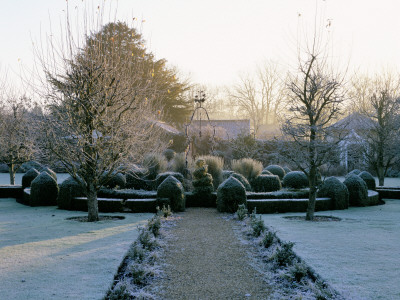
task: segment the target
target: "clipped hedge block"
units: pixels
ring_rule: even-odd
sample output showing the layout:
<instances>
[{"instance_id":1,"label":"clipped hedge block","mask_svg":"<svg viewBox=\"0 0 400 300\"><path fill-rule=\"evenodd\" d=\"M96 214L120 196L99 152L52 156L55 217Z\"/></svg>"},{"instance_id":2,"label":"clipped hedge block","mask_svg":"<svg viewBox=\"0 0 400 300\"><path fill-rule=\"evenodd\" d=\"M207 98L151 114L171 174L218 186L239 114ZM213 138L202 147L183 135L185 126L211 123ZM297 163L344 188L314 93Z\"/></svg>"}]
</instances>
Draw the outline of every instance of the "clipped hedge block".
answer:
<instances>
[{"instance_id":1,"label":"clipped hedge block","mask_svg":"<svg viewBox=\"0 0 400 300\"><path fill-rule=\"evenodd\" d=\"M261 172L261 175L275 175L269 171L265 169Z\"/></svg>"},{"instance_id":2,"label":"clipped hedge block","mask_svg":"<svg viewBox=\"0 0 400 300\"><path fill-rule=\"evenodd\" d=\"M318 191L318 197L328 197L332 199L332 209L337 210L341 210L349 208L349 192L346 185L338 179L334 177L328 177L324 182L321 187Z\"/></svg>"},{"instance_id":3,"label":"clipped hedge block","mask_svg":"<svg viewBox=\"0 0 400 300\"><path fill-rule=\"evenodd\" d=\"M286 174L283 179L282 184L283 187L290 188L299 189L304 188L309 186L309 182L307 177L305 173L301 171L291 171Z\"/></svg>"},{"instance_id":4,"label":"clipped hedge block","mask_svg":"<svg viewBox=\"0 0 400 300\"><path fill-rule=\"evenodd\" d=\"M172 176L179 180L183 185L184 180L184 176L180 173L176 172L165 172L163 173L158 174L155 180L156 182L156 188L158 188L158 187L168 176Z\"/></svg>"},{"instance_id":5,"label":"clipped hedge block","mask_svg":"<svg viewBox=\"0 0 400 300\"><path fill-rule=\"evenodd\" d=\"M41 172L39 173L46 172L57 182L57 176L55 172L49 168L48 167L44 167L38 171Z\"/></svg>"},{"instance_id":6,"label":"clipped hedge block","mask_svg":"<svg viewBox=\"0 0 400 300\"><path fill-rule=\"evenodd\" d=\"M113 189L118 187L121 189L125 188L126 184L126 178L124 174L120 173L113 173L104 184L105 187ZM108 174L106 171L105 174L103 176L104 179Z\"/></svg>"},{"instance_id":7,"label":"clipped hedge block","mask_svg":"<svg viewBox=\"0 0 400 300\"><path fill-rule=\"evenodd\" d=\"M281 166L277 165L269 165L263 170L266 170L270 172L274 175L280 176L279 177L279 178L281 181L286 174L285 171Z\"/></svg>"},{"instance_id":8,"label":"clipped hedge block","mask_svg":"<svg viewBox=\"0 0 400 300\"><path fill-rule=\"evenodd\" d=\"M249 192L245 193L247 194L247 199L297 199L308 198L309 196L309 189L307 188L308 189L296 190L297 191L283 189L279 191L262 193Z\"/></svg>"},{"instance_id":9,"label":"clipped hedge block","mask_svg":"<svg viewBox=\"0 0 400 300\"><path fill-rule=\"evenodd\" d=\"M59 189L58 185L55 179L51 176L45 171L39 174L31 183L30 200L30 206L44 206L55 205L57 204L57 200Z\"/></svg>"},{"instance_id":10,"label":"clipped hedge block","mask_svg":"<svg viewBox=\"0 0 400 300\"><path fill-rule=\"evenodd\" d=\"M233 213L237 211L238 205L242 204L246 204L246 192L245 187L241 184L239 180L231 176L222 183L219 187L217 191L217 207L218 211L223 212L228 212Z\"/></svg>"},{"instance_id":11,"label":"clipped hedge block","mask_svg":"<svg viewBox=\"0 0 400 300\"><path fill-rule=\"evenodd\" d=\"M200 194L202 193L185 192L186 206L187 207L216 207L217 193L215 192L206 195Z\"/></svg>"},{"instance_id":12,"label":"clipped hedge block","mask_svg":"<svg viewBox=\"0 0 400 300\"><path fill-rule=\"evenodd\" d=\"M185 199L184 190L181 182L172 176L168 176L160 185L157 190L157 198L169 198L171 207L172 210L176 212L185 210Z\"/></svg>"},{"instance_id":13,"label":"clipped hedge block","mask_svg":"<svg viewBox=\"0 0 400 300\"><path fill-rule=\"evenodd\" d=\"M150 191L140 190L128 189L118 190L102 188L98 191L98 197L107 198L129 199L141 199L156 198L157 196L157 192L155 191Z\"/></svg>"},{"instance_id":14,"label":"clipped hedge block","mask_svg":"<svg viewBox=\"0 0 400 300\"><path fill-rule=\"evenodd\" d=\"M62 182L59 186L59 193L57 199L57 204L60 209L72 210L73 208L73 198L83 196L85 193L82 187L82 185L77 182L73 177L70 176Z\"/></svg>"},{"instance_id":15,"label":"clipped hedge block","mask_svg":"<svg viewBox=\"0 0 400 300\"><path fill-rule=\"evenodd\" d=\"M97 197L99 213L100 212L122 212L123 210L123 204L121 200L119 199L105 198L101 198ZM73 210L82 211L88 211L88 207L87 202L88 202L87 197L74 197L72 201L73 203Z\"/></svg>"},{"instance_id":16,"label":"clipped hedge block","mask_svg":"<svg viewBox=\"0 0 400 300\"><path fill-rule=\"evenodd\" d=\"M286 166L281 168L285 169L284 170L286 174L290 172L292 172L292 170L288 167Z\"/></svg>"},{"instance_id":17,"label":"clipped hedge block","mask_svg":"<svg viewBox=\"0 0 400 300\"><path fill-rule=\"evenodd\" d=\"M148 212L152 213L156 212L156 207L158 206L162 207L163 206L158 203L157 198L150 198L146 199L127 199L125 202L125 207L131 211L133 213L143 213Z\"/></svg>"},{"instance_id":18,"label":"clipped hedge block","mask_svg":"<svg viewBox=\"0 0 400 300\"><path fill-rule=\"evenodd\" d=\"M30 168L22 177L22 189L29 188L31 184L31 182L41 173L34 168Z\"/></svg>"},{"instance_id":19,"label":"clipped hedge block","mask_svg":"<svg viewBox=\"0 0 400 300\"><path fill-rule=\"evenodd\" d=\"M358 175L362 172L358 169L355 169L353 170L346 175L346 177L352 175Z\"/></svg>"},{"instance_id":20,"label":"clipped hedge block","mask_svg":"<svg viewBox=\"0 0 400 300\"><path fill-rule=\"evenodd\" d=\"M344 182L349 192L349 205L352 206L368 206L369 201L368 200L368 189L366 184L364 180L362 179L357 175L350 174L352 175L347 176Z\"/></svg>"},{"instance_id":21,"label":"clipped hedge block","mask_svg":"<svg viewBox=\"0 0 400 300\"><path fill-rule=\"evenodd\" d=\"M224 181L230 177L230 174L231 176L234 172L235 171L227 170L223 170L222 173L222 180Z\"/></svg>"},{"instance_id":22,"label":"clipped hedge block","mask_svg":"<svg viewBox=\"0 0 400 300\"><path fill-rule=\"evenodd\" d=\"M252 183L253 190L256 192L270 192L277 191L281 189L281 183L279 177L276 175L260 175L254 179Z\"/></svg>"},{"instance_id":23,"label":"clipped hedge block","mask_svg":"<svg viewBox=\"0 0 400 300\"><path fill-rule=\"evenodd\" d=\"M362 178L365 182L366 183L369 190L376 190L376 183L375 179L369 172L365 171L362 172L357 175Z\"/></svg>"},{"instance_id":24,"label":"clipped hedge block","mask_svg":"<svg viewBox=\"0 0 400 300\"><path fill-rule=\"evenodd\" d=\"M21 185L4 185L0 186L0 198L16 198L17 202L19 202L21 203L23 199L23 190Z\"/></svg>"},{"instance_id":25,"label":"clipped hedge block","mask_svg":"<svg viewBox=\"0 0 400 300\"><path fill-rule=\"evenodd\" d=\"M126 188L133 188L138 190L142 189L144 190L148 190L148 185L146 180L144 180L145 177L148 173L147 169L136 166L135 167L128 171L127 171L125 175L126 179Z\"/></svg>"},{"instance_id":26,"label":"clipped hedge block","mask_svg":"<svg viewBox=\"0 0 400 300\"><path fill-rule=\"evenodd\" d=\"M256 208L257 213L265 214L274 213L299 212L306 212L308 204L308 199L265 199L261 200L249 199L247 201L247 210L252 211ZM317 198L316 201L315 211L324 211L331 210L331 198Z\"/></svg>"}]
</instances>

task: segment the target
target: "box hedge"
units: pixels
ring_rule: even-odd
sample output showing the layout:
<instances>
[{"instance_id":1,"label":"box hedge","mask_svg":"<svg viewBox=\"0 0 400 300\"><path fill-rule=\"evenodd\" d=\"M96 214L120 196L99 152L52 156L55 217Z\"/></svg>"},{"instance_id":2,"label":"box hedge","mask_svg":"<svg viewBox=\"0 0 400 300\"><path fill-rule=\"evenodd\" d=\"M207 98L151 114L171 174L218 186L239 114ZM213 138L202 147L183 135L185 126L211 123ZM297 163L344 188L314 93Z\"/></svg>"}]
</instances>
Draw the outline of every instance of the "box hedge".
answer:
<instances>
[{"instance_id":1,"label":"box hedge","mask_svg":"<svg viewBox=\"0 0 400 300\"><path fill-rule=\"evenodd\" d=\"M300 171L293 171L286 173L287 174L283 177L282 186L284 187L296 189L304 188L309 186L309 183L308 178L304 172Z\"/></svg>"},{"instance_id":2,"label":"box hedge","mask_svg":"<svg viewBox=\"0 0 400 300\"><path fill-rule=\"evenodd\" d=\"M280 190L282 186L279 177L276 175L259 175L259 176L255 178L252 182L252 187L255 192L271 192Z\"/></svg>"},{"instance_id":3,"label":"box hedge","mask_svg":"<svg viewBox=\"0 0 400 300\"><path fill-rule=\"evenodd\" d=\"M359 177L358 175L351 174L346 177L345 181L344 182L349 192L349 205L352 206L368 206L369 201L368 198L368 188L364 180Z\"/></svg>"},{"instance_id":4,"label":"box hedge","mask_svg":"<svg viewBox=\"0 0 400 300\"><path fill-rule=\"evenodd\" d=\"M64 209L69 210L73 209L73 198L78 197L84 196L85 193L81 184L74 179L74 178L70 176L62 182L59 186L59 193L57 199L57 204L60 209Z\"/></svg>"},{"instance_id":5,"label":"box hedge","mask_svg":"<svg viewBox=\"0 0 400 300\"><path fill-rule=\"evenodd\" d=\"M33 180L31 184L30 197L30 206L44 206L55 205L57 204L57 200L59 189L58 185L56 181L52 176L50 176L48 172L43 171Z\"/></svg>"},{"instance_id":6,"label":"box hedge","mask_svg":"<svg viewBox=\"0 0 400 300\"><path fill-rule=\"evenodd\" d=\"M238 205L242 204L246 204L246 192L245 187L241 184L239 180L231 176L221 184L217 190L217 207L218 211L222 212L226 212L233 213L237 211Z\"/></svg>"},{"instance_id":7,"label":"box hedge","mask_svg":"<svg viewBox=\"0 0 400 300\"><path fill-rule=\"evenodd\" d=\"M184 190L181 182L172 176L168 176L160 185L157 190L157 199L164 198L168 198L170 202L171 209L176 212L185 210L185 199Z\"/></svg>"},{"instance_id":8,"label":"box hedge","mask_svg":"<svg viewBox=\"0 0 400 300\"><path fill-rule=\"evenodd\" d=\"M31 184L31 182L41 173L34 168L30 168L22 177L22 189L29 188Z\"/></svg>"},{"instance_id":9,"label":"box hedge","mask_svg":"<svg viewBox=\"0 0 400 300\"><path fill-rule=\"evenodd\" d=\"M318 197L328 197L332 199L332 209L337 210L347 209L349 206L349 192L347 186L338 179L334 177L329 177L323 183L318 191Z\"/></svg>"},{"instance_id":10,"label":"box hedge","mask_svg":"<svg viewBox=\"0 0 400 300\"><path fill-rule=\"evenodd\" d=\"M281 181L286 174L285 170L280 166L278 165L269 165L263 170L266 170L270 172L274 175L280 176L279 177L279 178Z\"/></svg>"},{"instance_id":11,"label":"box hedge","mask_svg":"<svg viewBox=\"0 0 400 300\"><path fill-rule=\"evenodd\" d=\"M376 184L375 179L369 172L365 171L362 172L357 175L362 178L365 182L366 183L369 190L376 190Z\"/></svg>"}]
</instances>

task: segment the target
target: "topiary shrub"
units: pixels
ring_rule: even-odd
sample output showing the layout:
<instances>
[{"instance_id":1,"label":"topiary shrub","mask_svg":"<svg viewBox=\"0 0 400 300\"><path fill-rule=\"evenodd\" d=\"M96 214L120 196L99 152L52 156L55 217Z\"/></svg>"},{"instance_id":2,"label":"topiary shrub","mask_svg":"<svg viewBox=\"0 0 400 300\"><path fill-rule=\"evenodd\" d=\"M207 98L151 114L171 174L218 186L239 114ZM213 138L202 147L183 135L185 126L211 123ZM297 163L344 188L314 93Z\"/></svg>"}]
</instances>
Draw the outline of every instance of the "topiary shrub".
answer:
<instances>
[{"instance_id":1,"label":"topiary shrub","mask_svg":"<svg viewBox=\"0 0 400 300\"><path fill-rule=\"evenodd\" d=\"M227 170L223 170L222 173L222 177L223 181L224 181L230 177L234 172L235 171Z\"/></svg>"},{"instance_id":2,"label":"topiary shrub","mask_svg":"<svg viewBox=\"0 0 400 300\"><path fill-rule=\"evenodd\" d=\"M291 171L286 174L283 179L282 184L283 187L290 188L299 189L304 188L309 186L309 182L307 177L305 173L301 171Z\"/></svg>"},{"instance_id":3,"label":"topiary shrub","mask_svg":"<svg viewBox=\"0 0 400 300\"><path fill-rule=\"evenodd\" d=\"M226 212L233 213L237 211L240 204L246 204L246 191L244 187L237 179L231 176L222 183L219 187L217 191L217 207L218 211L222 212Z\"/></svg>"},{"instance_id":4,"label":"topiary shrub","mask_svg":"<svg viewBox=\"0 0 400 300\"><path fill-rule=\"evenodd\" d=\"M238 180L239 180L240 184L241 182L243 186L244 186L246 191L251 191L252 189L250 183L248 181L242 174L236 173L233 172L231 175L233 177Z\"/></svg>"},{"instance_id":5,"label":"topiary shrub","mask_svg":"<svg viewBox=\"0 0 400 300\"><path fill-rule=\"evenodd\" d=\"M57 182L57 176L55 172L47 167L44 167L38 171L41 172L39 173L46 172Z\"/></svg>"},{"instance_id":6,"label":"topiary shrub","mask_svg":"<svg viewBox=\"0 0 400 300\"><path fill-rule=\"evenodd\" d=\"M34 168L32 168L26 172L22 177L22 189L29 188L31 184L31 183L40 173Z\"/></svg>"},{"instance_id":7,"label":"topiary shrub","mask_svg":"<svg viewBox=\"0 0 400 300\"><path fill-rule=\"evenodd\" d=\"M56 205L58 196L59 188L57 183L52 176L51 176L46 172L42 172L31 182L30 201L30 206L41 206Z\"/></svg>"},{"instance_id":8,"label":"topiary shrub","mask_svg":"<svg viewBox=\"0 0 400 300\"><path fill-rule=\"evenodd\" d=\"M357 175L352 174L348 176L347 176L344 182L349 192L349 205L352 206L367 206L368 204L368 188L364 180L362 179Z\"/></svg>"},{"instance_id":9,"label":"topiary shrub","mask_svg":"<svg viewBox=\"0 0 400 300\"><path fill-rule=\"evenodd\" d=\"M353 170L346 175L346 177L352 175L358 175L362 172L358 169L355 169Z\"/></svg>"},{"instance_id":10,"label":"topiary shrub","mask_svg":"<svg viewBox=\"0 0 400 300\"><path fill-rule=\"evenodd\" d=\"M286 174L290 172L292 172L292 171L289 167L285 166L281 168L285 169L284 170Z\"/></svg>"},{"instance_id":11,"label":"topiary shrub","mask_svg":"<svg viewBox=\"0 0 400 300\"><path fill-rule=\"evenodd\" d=\"M126 184L126 178L124 174L120 173L113 173L107 180L103 185L104 187L112 189L117 188L117 187L121 189L125 188ZM106 171L103 175L103 179L104 181L108 173Z\"/></svg>"},{"instance_id":12,"label":"topiary shrub","mask_svg":"<svg viewBox=\"0 0 400 300\"><path fill-rule=\"evenodd\" d=\"M182 174L177 172L166 172L158 174L155 180L156 180L156 188L158 188L158 187L168 176L172 176L177 179L183 184L184 182L184 178Z\"/></svg>"},{"instance_id":13,"label":"topiary shrub","mask_svg":"<svg viewBox=\"0 0 400 300\"><path fill-rule=\"evenodd\" d=\"M280 176L279 177L279 179L282 180L285 175L286 174L284 169L281 166L277 165L270 165L264 169L270 172L274 175Z\"/></svg>"},{"instance_id":14,"label":"topiary shrub","mask_svg":"<svg viewBox=\"0 0 400 300\"><path fill-rule=\"evenodd\" d=\"M281 183L279 177L276 175L260 175L253 180L252 185L253 190L258 193L261 192L270 192L277 191L281 189Z\"/></svg>"},{"instance_id":15,"label":"topiary shrub","mask_svg":"<svg viewBox=\"0 0 400 300\"><path fill-rule=\"evenodd\" d=\"M194 180L192 182L194 189L194 193L210 194L214 191L213 184L212 185L213 181L212 175L208 173L208 167L205 163L205 160L201 159L198 159L195 164L196 165L196 169L193 173Z\"/></svg>"},{"instance_id":16,"label":"topiary shrub","mask_svg":"<svg viewBox=\"0 0 400 300\"><path fill-rule=\"evenodd\" d=\"M362 172L357 175L364 180L367 185L368 189L371 190L376 190L376 183L374 178L369 172L365 171Z\"/></svg>"},{"instance_id":17,"label":"topiary shrub","mask_svg":"<svg viewBox=\"0 0 400 300\"><path fill-rule=\"evenodd\" d=\"M220 157L208 155L206 156L200 156L199 159L203 159L208 167L208 173L212 175L213 181L214 190L216 190L221 182L222 182L222 172L224 164L224 158Z\"/></svg>"},{"instance_id":18,"label":"topiary shrub","mask_svg":"<svg viewBox=\"0 0 400 300\"><path fill-rule=\"evenodd\" d=\"M334 177L328 177L323 183L318 191L318 197L328 197L332 199L332 205L333 205L332 209L337 210L347 209L349 206L349 192L346 185L338 179Z\"/></svg>"},{"instance_id":19,"label":"topiary shrub","mask_svg":"<svg viewBox=\"0 0 400 300\"><path fill-rule=\"evenodd\" d=\"M172 160L174 157L176 153L174 150L170 149L166 149L163 153L164 157L166 158L168 162Z\"/></svg>"},{"instance_id":20,"label":"topiary shrub","mask_svg":"<svg viewBox=\"0 0 400 300\"><path fill-rule=\"evenodd\" d=\"M153 154L155 153L151 154L147 154L144 159L143 162L143 166L147 168L148 172L147 177L146 179L150 180L154 180L158 174L166 171L167 169L168 163L166 159L163 155L159 154Z\"/></svg>"},{"instance_id":21,"label":"topiary shrub","mask_svg":"<svg viewBox=\"0 0 400 300\"><path fill-rule=\"evenodd\" d=\"M249 158L242 158L244 159L234 160L232 162L232 170L236 173L242 174L250 182L255 179L255 178L261 174L263 168L262 163L253 159Z\"/></svg>"},{"instance_id":22,"label":"topiary shrub","mask_svg":"<svg viewBox=\"0 0 400 300\"><path fill-rule=\"evenodd\" d=\"M261 175L275 175L269 171L265 169L261 172Z\"/></svg>"},{"instance_id":23,"label":"topiary shrub","mask_svg":"<svg viewBox=\"0 0 400 300\"><path fill-rule=\"evenodd\" d=\"M73 209L72 205L72 199L75 197L80 197L85 195L82 185L78 182L72 177L70 176L62 182L59 186L59 193L57 199L57 204L60 209L65 209L69 210Z\"/></svg>"},{"instance_id":24,"label":"topiary shrub","mask_svg":"<svg viewBox=\"0 0 400 300\"><path fill-rule=\"evenodd\" d=\"M176 212L185 210L185 201L184 190L182 184L179 180L172 176L168 176L159 186L157 190L157 198L169 198L171 207L172 210Z\"/></svg>"}]
</instances>

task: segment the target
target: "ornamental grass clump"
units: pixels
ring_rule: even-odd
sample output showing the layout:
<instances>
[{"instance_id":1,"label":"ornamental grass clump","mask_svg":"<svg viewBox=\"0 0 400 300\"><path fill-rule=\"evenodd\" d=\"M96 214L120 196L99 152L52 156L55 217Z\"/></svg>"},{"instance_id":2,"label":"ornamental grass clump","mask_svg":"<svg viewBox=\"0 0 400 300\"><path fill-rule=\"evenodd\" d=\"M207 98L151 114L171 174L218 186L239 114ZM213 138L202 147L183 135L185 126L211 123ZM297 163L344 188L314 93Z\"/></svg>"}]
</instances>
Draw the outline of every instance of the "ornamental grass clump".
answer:
<instances>
[{"instance_id":1,"label":"ornamental grass clump","mask_svg":"<svg viewBox=\"0 0 400 300\"><path fill-rule=\"evenodd\" d=\"M364 180L367 185L368 189L371 190L376 190L376 183L374 178L369 172L365 171L362 172L357 175Z\"/></svg>"},{"instance_id":2,"label":"ornamental grass clump","mask_svg":"<svg viewBox=\"0 0 400 300\"><path fill-rule=\"evenodd\" d=\"M154 180L158 174L166 171L167 169L168 163L166 158L161 154L157 154L153 153L154 154L147 154L144 159L143 161L143 165L148 171L147 177L146 179L150 180Z\"/></svg>"},{"instance_id":3,"label":"ornamental grass clump","mask_svg":"<svg viewBox=\"0 0 400 300\"><path fill-rule=\"evenodd\" d=\"M84 195L85 193L83 189L81 184L74 179L74 178L70 176L62 182L59 186L59 193L57 199L57 204L60 209L65 209L70 210L73 208L72 205L72 199L75 197L79 197Z\"/></svg>"},{"instance_id":4,"label":"ornamental grass clump","mask_svg":"<svg viewBox=\"0 0 400 300\"><path fill-rule=\"evenodd\" d=\"M347 186L335 177L328 177L323 183L318 191L318 197L328 197L332 199L332 209L337 210L347 209L349 206L349 192Z\"/></svg>"},{"instance_id":5,"label":"ornamental grass clump","mask_svg":"<svg viewBox=\"0 0 400 300\"><path fill-rule=\"evenodd\" d=\"M208 173L212 175L213 181L214 190L216 190L222 181L222 174L224 163L224 159L221 157L209 155L205 156L200 156L199 159L203 159L208 167Z\"/></svg>"},{"instance_id":6,"label":"ornamental grass clump","mask_svg":"<svg viewBox=\"0 0 400 300\"><path fill-rule=\"evenodd\" d=\"M219 212L226 212L233 213L237 211L240 204L246 205L247 200L246 195L246 191L243 185L235 178L231 176L220 185L217 191L217 208Z\"/></svg>"},{"instance_id":7,"label":"ornamental grass clump","mask_svg":"<svg viewBox=\"0 0 400 300\"><path fill-rule=\"evenodd\" d=\"M242 158L244 159L234 160L232 162L232 170L237 173L241 174L251 183L255 178L261 174L263 168L262 163L256 160L249 158Z\"/></svg>"},{"instance_id":8,"label":"ornamental grass clump","mask_svg":"<svg viewBox=\"0 0 400 300\"><path fill-rule=\"evenodd\" d=\"M41 173L34 168L30 168L22 177L22 189L29 188L31 184L31 182Z\"/></svg>"},{"instance_id":9,"label":"ornamental grass clump","mask_svg":"<svg viewBox=\"0 0 400 300\"><path fill-rule=\"evenodd\" d=\"M270 172L274 175L280 176L279 177L279 178L281 181L286 174L285 170L280 166L278 165L269 165L263 170L266 170Z\"/></svg>"},{"instance_id":10,"label":"ornamental grass clump","mask_svg":"<svg viewBox=\"0 0 400 300\"><path fill-rule=\"evenodd\" d=\"M352 206L367 206L368 204L368 188L364 180L359 177L358 175L352 175L354 174L347 176L344 182L343 182L346 186L349 192L349 205Z\"/></svg>"},{"instance_id":11,"label":"ornamental grass clump","mask_svg":"<svg viewBox=\"0 0 400 300\"><path fill-rule=\"evenodd\" d=\"M159 186L157 190L157 198L168 198L171 206L171 209L176 212L183 211L185 210L185 199L184 190L181 182L172 176L168 176Z\"/></svg>"},{"instance_id":12,"label":"ornamental grass clump","mask_svg":"<svg viewBox=\"0 0 400 300\"><path fill-rule=\"evenodd\" d=\"M163 153L164 156L167 160L169 162L175 157L176 153L173 149L166 149Z\"/></svg>"},{"instance_id":13,"label":"ornamental grass clump","mask_svg":"<svg viewBox=\"0 0 400 300\"><path fill-rule=\"evenodd\" d=\"M44 206L55 205L57 204L57 200L59 189L58 185L55 179L46 172L42 172L31 182L30 205L33 206Z\"/></svg>"},{"instance_id":14,"label":"ornamental grass clump","mask_svg":"<svg viewBox=\"0 0 400 300\"><path fill-rule=\"evenodd\" d=\"M305 173L301 171L291 171L286 174L283 178L282 182L282 186L288 188L299 189L304 188L309 186L309 182L307 177Z\"/></svg>"},{"instance_id":15,"label":"ornamental grass clump","mask_svg":"<svg viewBox=\"0 0 400 300\"><path fill-rule=\"evenodd\" d=\"M259 175L259 176L255 178L252 182L252 186L254 191L258 193L263 192L270 192L277 191L281 189L281 183L279 177L276 175Z\"/></svg>"}]
</instances>

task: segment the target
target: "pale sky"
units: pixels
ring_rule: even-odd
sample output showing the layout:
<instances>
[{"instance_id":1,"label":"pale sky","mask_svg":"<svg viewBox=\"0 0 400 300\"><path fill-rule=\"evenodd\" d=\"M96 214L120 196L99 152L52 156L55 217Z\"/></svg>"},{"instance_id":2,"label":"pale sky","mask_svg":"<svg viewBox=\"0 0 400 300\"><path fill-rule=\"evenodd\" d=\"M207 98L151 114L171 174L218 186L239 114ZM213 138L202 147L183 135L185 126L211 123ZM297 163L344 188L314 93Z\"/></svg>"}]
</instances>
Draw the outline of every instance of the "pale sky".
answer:
<instances>
[{"instance_id":1,"label":"pale sky","mask_svg":"<svg viewBox=\"0 0 400 300\"><path fill-rule=\"evenodd\" d=\"M139 20L133 23L140 27L147 42L147 48L153 52L157 58L165 58L185 74L190 74L192 81L201 84L223 85L233 83L241 72L249 72L265 60L274 60L285 66L296 67L296 44L304 36L298 34L300 29L311 35L317 2L320 26L333 42L330 49L335 57L352 68L360 68L371 72L389 66L400 71L400 1L395 0L220 0L107 0L104 3L118 3L118 19L131 23L133 17ZM16 72L21 64L29 67L32 63L32 40L36 41L46 34L58 34L59 25L65 18L66 0L0 0L0 35L1 39L0 56L1 71L8 69ZM68 0L71 12L82 8L82 0ZM330 20L331 27L324 29Z\"/></svg>"}]
</instances>

